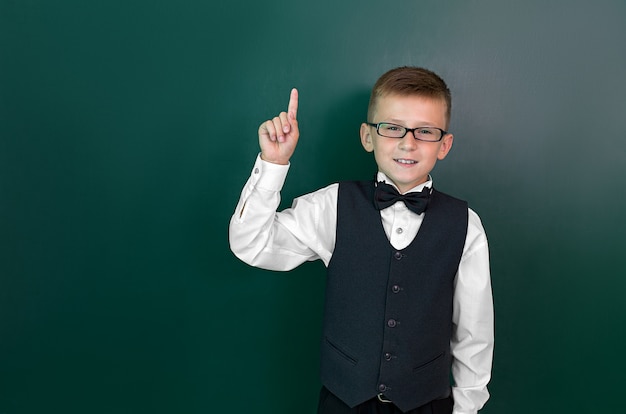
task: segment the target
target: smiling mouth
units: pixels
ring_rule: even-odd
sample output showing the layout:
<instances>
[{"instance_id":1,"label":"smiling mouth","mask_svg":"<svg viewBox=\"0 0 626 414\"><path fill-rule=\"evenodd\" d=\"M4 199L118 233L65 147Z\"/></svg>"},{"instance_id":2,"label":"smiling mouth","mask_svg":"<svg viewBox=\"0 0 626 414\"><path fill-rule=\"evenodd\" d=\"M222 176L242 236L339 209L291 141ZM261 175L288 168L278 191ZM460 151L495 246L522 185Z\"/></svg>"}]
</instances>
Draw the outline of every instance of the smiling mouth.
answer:
<instances>
[{"instance_id":1,"label":"smiling mouth","mask_svg":"<svg viewBox=\"0 0 626 414\"><path fill-rule=\"evenodd\" d=\"M417 164L417 161L405 159L394 159L395 162L406 165L410 165Z\"/></svg>"}]
</instances>

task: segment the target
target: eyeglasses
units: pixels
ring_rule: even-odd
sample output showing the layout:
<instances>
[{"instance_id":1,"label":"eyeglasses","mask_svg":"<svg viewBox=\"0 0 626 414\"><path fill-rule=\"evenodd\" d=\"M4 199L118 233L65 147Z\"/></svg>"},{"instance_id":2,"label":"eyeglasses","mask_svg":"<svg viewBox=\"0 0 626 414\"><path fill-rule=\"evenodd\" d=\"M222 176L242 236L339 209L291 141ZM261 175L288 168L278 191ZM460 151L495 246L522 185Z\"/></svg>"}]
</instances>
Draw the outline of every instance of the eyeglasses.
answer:
<instances>
[{"instance_id":1,"label":"eyeglasses","mask_svg":"<svg viewBox=\"0 0 626 414\"><path fill-rule=\"evenodd\" d=\"M428 142L436 142L441 141L443 137L448 132L442 129L434 127L426 127L408 128L398 125L390 123L381 122L382 123L368 123L366 124L377 128L376 129L378 134L385 137L394 138L403 138L409 131L413 133L415 139Z\"/></svg>"}]
</instances>

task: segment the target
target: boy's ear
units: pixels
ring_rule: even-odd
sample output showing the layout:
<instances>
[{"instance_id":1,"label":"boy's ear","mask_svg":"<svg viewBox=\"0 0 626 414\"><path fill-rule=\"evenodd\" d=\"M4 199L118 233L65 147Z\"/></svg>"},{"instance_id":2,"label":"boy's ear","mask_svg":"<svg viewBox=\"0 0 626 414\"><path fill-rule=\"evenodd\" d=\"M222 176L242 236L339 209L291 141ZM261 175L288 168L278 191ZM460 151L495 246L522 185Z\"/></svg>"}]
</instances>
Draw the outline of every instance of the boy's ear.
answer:
<instances>
[{"instance_id":1,"label":"boy's ear","mask_svg":"<svg viewBox=\"0 0 626 414\"><path fill-rule=\"evenodd\" d=\"M365 123L361 123L360 133L361 141L362 145L367 152L372 152L373 150L373 145L370 126Z\"/></svg>"},{"instance_id":2,"label":"boy's ear","mask_svg":"<svg viewBox=\"0 0 626 414\"><path fill-rule=\"evenodd\" d=\"M446 134L443 138L439 149L438 156L437 155L438 160L443 160L447 155L452 147L454 136L453 138L453 134Z\"/></svg>"}]
</instances>

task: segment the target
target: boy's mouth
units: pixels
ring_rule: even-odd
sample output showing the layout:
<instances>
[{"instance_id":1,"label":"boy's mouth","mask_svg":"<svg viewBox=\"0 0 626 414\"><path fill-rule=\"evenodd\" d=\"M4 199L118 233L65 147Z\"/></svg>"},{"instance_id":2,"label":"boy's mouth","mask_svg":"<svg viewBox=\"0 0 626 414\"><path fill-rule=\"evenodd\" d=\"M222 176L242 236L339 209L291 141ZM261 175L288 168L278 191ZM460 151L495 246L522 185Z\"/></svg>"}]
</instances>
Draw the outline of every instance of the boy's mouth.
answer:
<instances>
[{"instance_id":1,"label":"boy's mouth","mask_svg":"<svg viewBox=\"0 0 626 414\"><path fill-rule=\"evenodd\" d=\"M398 163L408 165L417 164L417 161L406 159L393 159Z\"/></svg>"}]
</instances>

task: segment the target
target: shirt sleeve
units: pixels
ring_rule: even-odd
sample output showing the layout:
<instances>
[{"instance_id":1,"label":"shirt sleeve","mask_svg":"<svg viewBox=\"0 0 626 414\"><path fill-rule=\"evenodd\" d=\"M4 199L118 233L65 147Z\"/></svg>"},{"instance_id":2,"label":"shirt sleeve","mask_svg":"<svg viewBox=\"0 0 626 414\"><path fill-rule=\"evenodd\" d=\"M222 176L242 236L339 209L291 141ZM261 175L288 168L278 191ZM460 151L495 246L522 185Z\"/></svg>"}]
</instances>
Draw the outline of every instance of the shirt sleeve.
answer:
<instances>
[{"instance_id":1,"label":"shirt sleeve","mask_svg":"<svg viewBox=\"0 0 626 414\"><path fill-rule=\"evenodd\" d=\"M489 397L487 386L491 376L494 341L494 323L493 302L490 277L488 243L481 221L475 212L469 209L469 219L467 240L456 278L453 306L453 334L451 342L451 349L453 357L452 372L455 384L453 388L454 406L453 414L474 414L483 407Z\"/></svg>"},{"instance_id":2,"label":"shirt sleeve","mask_svg":"<svg viewBox=\"0 0 626 414\"><path fill-rule=\"evenodd\" d=\"M229 226L229 240L231 249L238 258L249 265L269 270L288 271L305 262L320 259L327 265L331 258L335 240L336 216L337 184L333 185L295 199L291 207L280 212L276 211L280 203L280 192L285 181L289 166L278 165L266 162L257 157L252 173L245 185Z\"/></svg>"}]
</instances>

